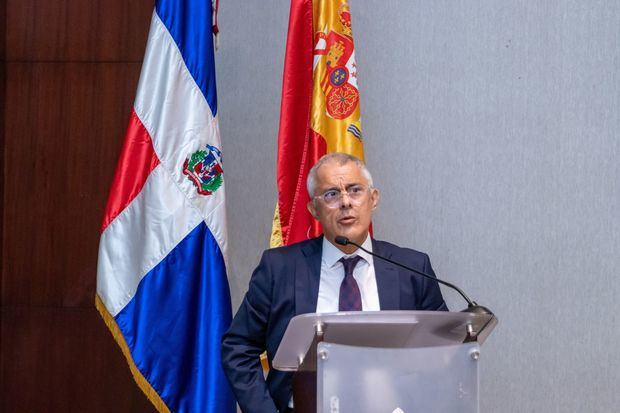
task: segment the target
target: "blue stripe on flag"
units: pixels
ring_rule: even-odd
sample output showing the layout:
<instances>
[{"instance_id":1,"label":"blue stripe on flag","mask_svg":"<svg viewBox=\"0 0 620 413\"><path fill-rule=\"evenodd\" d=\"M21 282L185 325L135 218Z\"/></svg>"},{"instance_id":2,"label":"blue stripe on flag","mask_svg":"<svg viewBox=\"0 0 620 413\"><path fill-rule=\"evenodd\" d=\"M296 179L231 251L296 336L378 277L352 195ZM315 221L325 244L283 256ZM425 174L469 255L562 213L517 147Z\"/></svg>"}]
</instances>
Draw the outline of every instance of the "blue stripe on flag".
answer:
<instances>
[{"instance_id":1,"label":"blue stripe on flag","mask_svg":"<svg viewBox=\"0 0 620 413\"><path fill-rule=\"evenodd\" d=\"M205 97L215 118L217 111L217 106L213 43L212 32L212 5L211 0L158 0L156 6L157 14L169 31L178 47L189 71Z\"/></svg>"},{"instance_id":2,"label":"blue stripe on flag","mask_svg":"<svg viewBox=\"0 0 620 413\"><path fill-rule=\"evenodd\" d=\"M135 364L171 410L175 412L235 412L235 402L220 363L220 341L231 320L231 303L223 256L213 235L204 222L198 226L167 255L160 263L143 278L133 299L115 318L132 354Z\"/></svg>"}]
</instances>

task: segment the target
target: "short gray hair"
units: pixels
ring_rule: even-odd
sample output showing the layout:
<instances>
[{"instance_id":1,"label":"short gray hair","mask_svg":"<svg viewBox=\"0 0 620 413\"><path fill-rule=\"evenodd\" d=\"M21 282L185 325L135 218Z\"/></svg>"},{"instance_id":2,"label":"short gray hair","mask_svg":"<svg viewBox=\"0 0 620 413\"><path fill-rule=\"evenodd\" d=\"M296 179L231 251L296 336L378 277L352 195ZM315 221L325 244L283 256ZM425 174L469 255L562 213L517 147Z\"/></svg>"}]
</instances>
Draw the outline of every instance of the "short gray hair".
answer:
<instances>
[{"instance_id":1,"label":"short gray hair","mask_svg":"<svg viewBox=\"0 0 620 413\"><path fill-rule=\"evenodd\" d=\"M310 197L311 198L315 197L314 192L316 190L317 172L320 167L329 162L334 161L338 163L338 165L343 165L349 162L353 162L359 167L362 174L367 180L369 187L373 188L373 182L371 174L362 160L352 155L339 152L334 152L322 156L310 170L307 177L307 190Z\"/></svg>"}]
</instances>

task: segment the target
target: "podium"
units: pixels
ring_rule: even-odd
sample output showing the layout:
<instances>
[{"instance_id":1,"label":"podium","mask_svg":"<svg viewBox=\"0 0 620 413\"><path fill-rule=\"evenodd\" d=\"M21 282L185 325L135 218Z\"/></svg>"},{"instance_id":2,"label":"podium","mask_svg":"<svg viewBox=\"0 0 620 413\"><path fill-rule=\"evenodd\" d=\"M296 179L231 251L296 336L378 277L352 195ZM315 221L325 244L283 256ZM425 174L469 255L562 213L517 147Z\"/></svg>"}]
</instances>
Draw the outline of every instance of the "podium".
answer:
<instances>
[{"instance_id":1,"label":"podium","mask_svg":"<svg viewBox=\"0 0 620 413\"><path fill-rule=\"evenodd\" d=\"M379 412L394 413L426 412L441 413L473 413L479 411L478 366L481 346L498 322L493 314L420 311L377 311L373 312L346 312L323 314L302 314L291 320L272 363L275 369L296 372L293 381L293 398L296 413L314 412L329 413L375 413Z\"/></svg>"}]
</instances>

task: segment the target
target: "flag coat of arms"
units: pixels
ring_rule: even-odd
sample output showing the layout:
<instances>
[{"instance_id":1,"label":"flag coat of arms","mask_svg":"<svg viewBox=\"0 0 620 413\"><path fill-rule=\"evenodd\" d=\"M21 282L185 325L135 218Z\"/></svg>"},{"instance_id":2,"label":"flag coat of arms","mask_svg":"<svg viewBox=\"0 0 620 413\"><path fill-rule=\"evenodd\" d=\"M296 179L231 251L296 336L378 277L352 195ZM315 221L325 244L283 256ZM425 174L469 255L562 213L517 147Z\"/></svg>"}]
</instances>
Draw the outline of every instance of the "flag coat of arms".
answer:
<instances>
[{"instance_id":1,"label":"flag coat of arms","mask_svg":"<svg viewBox=\"0 0 620 413\"><path fill-rule=\"evenodd\" d=\"M218 124L212 27L213 8L210 0L158 0L153 15L137 93L104 216L99 249L96 306L123 352L136 382L159 411L190 412L235 412L235 403L220 364L220 338L231 322L231 308L227 274L227 243L225 197L225 178Z\"/></svg>"},{"instance_id":2,"label":"flag coat of arms","mask_svg":"<svg viewBox=\"0 0 620 413\"><path fill-rule=\"evenodd\" d=\"M306 205L310 200L305 183L309 170L320 157L327 153L342 152L351 154L363 160L364 156L360 118L360 103L354 45L349 5L347 0L291 0L291 4L284 70L278 148L277 175L278 199L272 228L271 247L286 245L320 235L322 229L307 210Z\"/></svg>"}]
</instances>

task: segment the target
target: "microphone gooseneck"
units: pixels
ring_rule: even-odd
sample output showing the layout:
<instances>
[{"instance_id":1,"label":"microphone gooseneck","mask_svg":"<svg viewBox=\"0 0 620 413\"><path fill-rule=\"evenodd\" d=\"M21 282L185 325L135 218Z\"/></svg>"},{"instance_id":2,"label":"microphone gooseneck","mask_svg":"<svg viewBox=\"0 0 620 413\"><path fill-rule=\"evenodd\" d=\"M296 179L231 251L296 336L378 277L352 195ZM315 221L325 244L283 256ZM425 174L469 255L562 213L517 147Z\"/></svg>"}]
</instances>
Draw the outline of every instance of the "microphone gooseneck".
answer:
<instances>
[{"instance_id":1,"label":"microphone gooseneck","mask_svg":"<svg viewBox=\"0 0 620 413\"><path fill-rule=\"evenodd\" d=\"M488 308L479 305L474 301L471 300L460 288L453 284L442 280L430 275L387 258L372 252L343 236L336 236L334 240L337 244L345 246L346 245L353 245L365 252L373 256L409 271L413 272L451 288L459 293L465 300L468 304L468 308L462 311L463 312L478 314L493 314Z\"/></svg>"}]
</instances>

